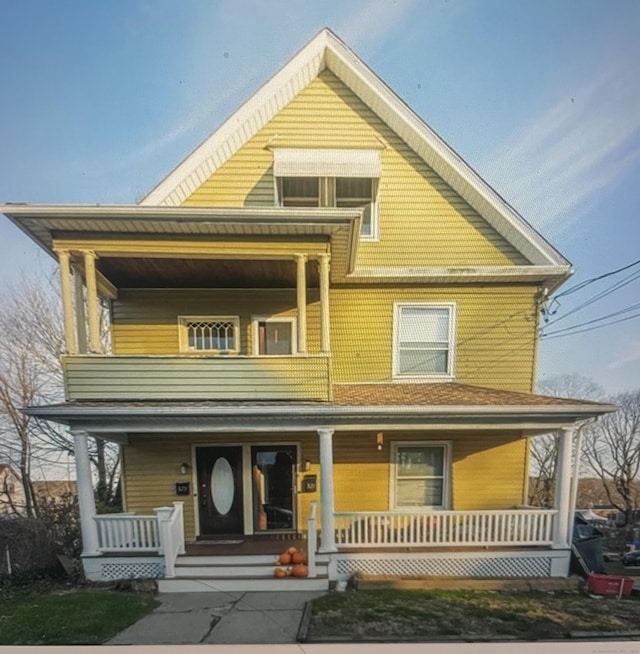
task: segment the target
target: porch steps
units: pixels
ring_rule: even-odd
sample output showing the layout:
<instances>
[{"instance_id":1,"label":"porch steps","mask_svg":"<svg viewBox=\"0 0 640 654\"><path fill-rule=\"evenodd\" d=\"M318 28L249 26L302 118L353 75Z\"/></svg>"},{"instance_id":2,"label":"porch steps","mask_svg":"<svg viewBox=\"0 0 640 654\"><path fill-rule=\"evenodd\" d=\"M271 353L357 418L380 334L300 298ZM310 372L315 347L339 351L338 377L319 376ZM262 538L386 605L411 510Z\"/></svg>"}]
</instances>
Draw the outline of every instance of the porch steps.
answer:
<instances>
[{"instance_id":1,"label":"porch steps","mask_svg":"<svg viewBox=\"0 0 640 654\"><path fill-rule=\"evenodd\" d=\"M174 578L158 579L158 590L163 593L176 592L246 591L328 590L329 585L328 574L329 557L318 556L316 564L317 578L298 578L288 577L280 579L274 577L276 555L236 555L234 556L179 556L176 562Z\"/></svg>"}]
</instances>

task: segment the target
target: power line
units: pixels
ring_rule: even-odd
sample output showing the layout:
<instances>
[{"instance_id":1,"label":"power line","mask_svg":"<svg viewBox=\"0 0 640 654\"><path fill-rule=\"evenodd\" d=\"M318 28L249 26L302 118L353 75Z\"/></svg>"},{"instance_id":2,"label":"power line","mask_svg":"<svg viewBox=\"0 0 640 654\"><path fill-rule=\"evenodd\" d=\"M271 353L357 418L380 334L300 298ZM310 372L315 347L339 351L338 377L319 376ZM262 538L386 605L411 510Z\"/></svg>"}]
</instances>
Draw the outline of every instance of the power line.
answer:
<instances>
[{"instance_id":1,"label":"power line","mask_svg":"<svg viewBox=\"0 0 640 654\"><path fill-rule=\"evenodd\" d=\"M635 318L640 317L640 313L636 314L600 325L598 325L566 333L553 332L547 335L540 337L546 339L551 339L560 338L590 331L606 327L612 325L630 320Z\"/></svg>"},{"instance_id":2,"label":"power line","mask_svg":"<svg viewBox=\"0 0 640 654\"><path fill-rule=\"evenodd\" d=\"M574 293L589 285L607 277L611 276L640 264L640 259L623 267L603 274L579 283L569 288L555 296L555 299Z\"/></svg>"},{"instance_id":3,"label":"power line","mask_svg":"<svg viewBox=\"0 0 640 654\"><path fill-rule=\"evenodd\" d=\"M543 336L557 334L561 332L568 331L598 322L635 310L640 308L640 302L603 316L591 320L576 324L540 335Z\"/></svg>"}]
</instances>

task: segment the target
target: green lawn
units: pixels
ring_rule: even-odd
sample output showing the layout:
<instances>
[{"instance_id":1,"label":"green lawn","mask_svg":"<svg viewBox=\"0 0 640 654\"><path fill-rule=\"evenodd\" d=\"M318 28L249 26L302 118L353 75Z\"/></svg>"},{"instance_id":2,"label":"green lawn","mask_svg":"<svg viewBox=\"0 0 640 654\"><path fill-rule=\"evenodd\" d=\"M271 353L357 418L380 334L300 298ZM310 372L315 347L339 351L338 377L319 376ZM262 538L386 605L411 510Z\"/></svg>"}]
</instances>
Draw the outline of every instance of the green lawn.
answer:
<instances>
[{"instance_id":1,"label":"green lawn","mask_svg":"<svg viewBox=\"0 0 640 654\"><path fill-rule=\"evenodd\" d=\"M0 645L84 645L100 644L135 622L158 606L159 602L147 594L121 592L106 590L72 590L62 592L34 593L17 593L0 603Z\"/></svg>"}]
</instances>

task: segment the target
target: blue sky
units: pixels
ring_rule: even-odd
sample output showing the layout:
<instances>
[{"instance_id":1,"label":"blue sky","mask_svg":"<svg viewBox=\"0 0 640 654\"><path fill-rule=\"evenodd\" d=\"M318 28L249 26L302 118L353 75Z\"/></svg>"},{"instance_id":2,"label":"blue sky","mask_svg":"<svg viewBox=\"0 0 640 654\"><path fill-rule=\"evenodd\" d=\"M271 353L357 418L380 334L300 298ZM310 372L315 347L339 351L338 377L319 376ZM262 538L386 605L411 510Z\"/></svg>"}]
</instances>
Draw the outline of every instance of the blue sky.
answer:
<instances>
[{"instance_id":1,"label":"blue sky","mask_svg":"<svg viewBox=\"0 0 640 654\"><path fill-rule=\"evenodd\" d=\"M0 55L0 202L57 203L132 203L139 200L322 27L329 26L446 141L575 265L576 273L564 288L640 260L640 39L640 4L635 0L350 0L317 2L177 0L56 0L4 0L0 5L3 34ZM603 328L563 337L542 339L539 360L540 378L567 372L587 375L611 392L640 387L640 317ZM640 278L574 314L564 315L627 274L640 271L640 265L559 299L549 332L622 310L640 302ZM0 221L0 289L24 270L47 271L50 261L6 220ZM640 314L638 308L611 319Z\"/></svg>"}]
</instances>

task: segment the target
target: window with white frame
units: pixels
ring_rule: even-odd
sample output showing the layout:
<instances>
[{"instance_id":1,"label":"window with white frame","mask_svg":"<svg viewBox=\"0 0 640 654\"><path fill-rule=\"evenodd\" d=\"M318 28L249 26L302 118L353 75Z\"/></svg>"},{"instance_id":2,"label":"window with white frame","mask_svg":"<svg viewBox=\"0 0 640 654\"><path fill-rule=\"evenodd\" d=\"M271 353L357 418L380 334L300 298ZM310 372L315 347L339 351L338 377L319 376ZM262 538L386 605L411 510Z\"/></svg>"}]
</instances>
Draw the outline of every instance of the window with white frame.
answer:
<instances>
[{"instance_id":1,"label":"window with white frame","mask_svg":"<svg viewBox=\"0 0 640 654\"><path fill-rule=\"evenodd\" d=\"M363 239L374 240L378 238L377 199L382 166L380 150L334 149L276 148L274 152L274 173L277 197L276 202L279 206L298 207L329 207L362 208L361 235Z\"/></svg>"},{"instance_id":2,"label":"window with white frame","mask_svg":"<svg viewBox=\"0 0 640 654\"><path fill-rule=\"evenodd\" d=\"M451 379L453 375L455 320L455 303L396 303L394 315L393 356L393 376L397 379Z\"/></svg>"},{"instance_id":3,"label":"window with white frame","mask_svg":"<svg viewBox=\"0 0 640 654\"><path fill-rule=\"evenodd\" d=\"M297 348L296 341L296 322L295 318L289 317L252 317L253 329L253 353L263 356L291 355L295 353Z\"/></svg>"},{"instance_id":4,"label":"window with white frame","mask_svg":"<svg viewBox=\"0 0 640 654\"><path fill-rule=\"evenodd\" d=\"M239 316L187 316L179 318L180 348L182 352L229 354L235 354L239 352Z\"/></svg>"},{"instance_id":5,"label":"window with white frame","mask_svg":"<svg viewBox=\"0 0 640 654\"><path fill-rule=\"evenodd\" d=\"M363 208L363 213L361 223L361 237L375 238L375 233L377 180L372 178L348 177L333 178L327 177L279 177L278 182L278 196L280 206L291 207L326 207L349 208Z\"/></svg>"},{"instance_id":6,"label":"window with white frame","mask_svg":"<svg viewBox=\"0 0 640 654\"><path fill-rule=\"evenodd\" d=\"M392 491L391 506L397 510L409 510L419 508L447 508L449 504L450 466L450 444L445 442L406 442L392 444L393 461L391 487Z\"/></svg>"}]
</instances>

